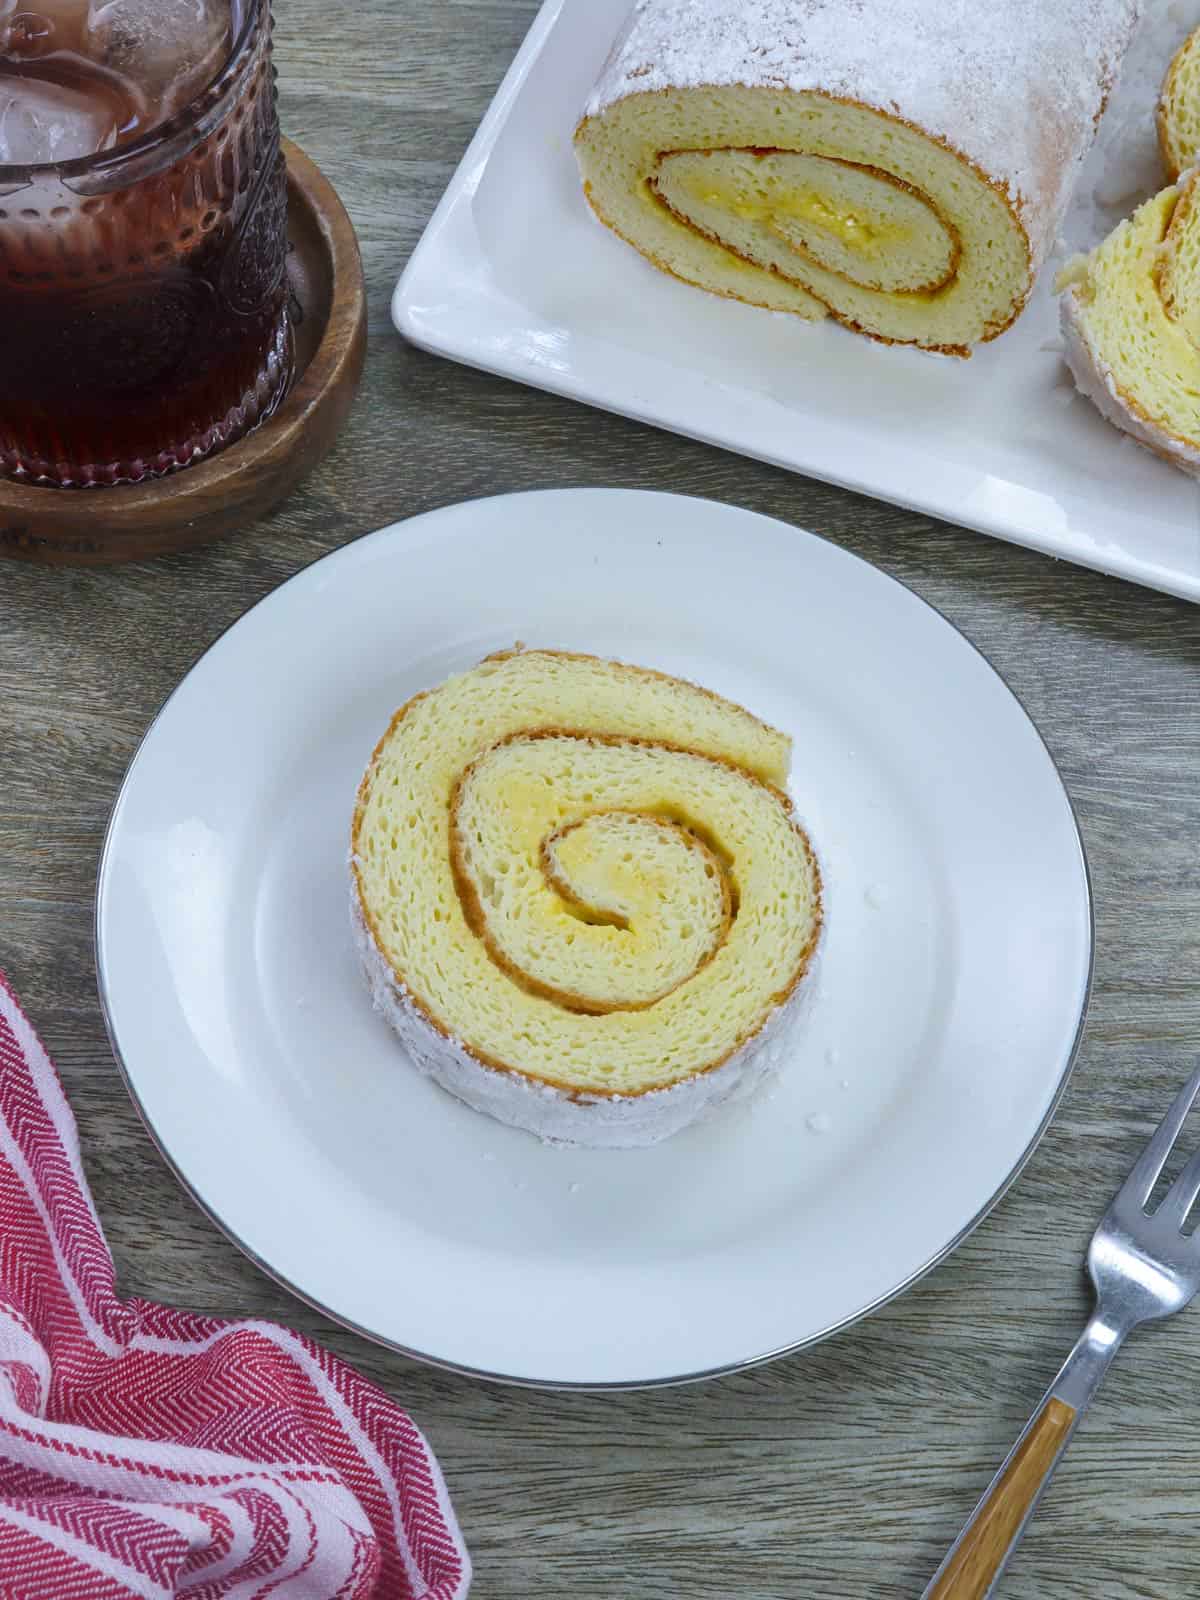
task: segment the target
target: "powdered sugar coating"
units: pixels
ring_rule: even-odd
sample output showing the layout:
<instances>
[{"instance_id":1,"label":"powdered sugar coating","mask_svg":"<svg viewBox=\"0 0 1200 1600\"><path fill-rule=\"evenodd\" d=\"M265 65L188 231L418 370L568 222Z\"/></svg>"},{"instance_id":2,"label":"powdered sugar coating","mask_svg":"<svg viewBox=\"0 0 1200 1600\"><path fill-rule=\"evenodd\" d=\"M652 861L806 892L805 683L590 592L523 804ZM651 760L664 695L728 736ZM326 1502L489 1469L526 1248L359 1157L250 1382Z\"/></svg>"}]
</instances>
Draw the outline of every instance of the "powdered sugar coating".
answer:
<instances>
[{"instance_id":1,"label":"powdered sugar coating","mask_svg":"<svg viewBox=\"0 0 1200 1600\"><path fill-rule=\"evenodd\" d=\"M1165 175L1157 128L1158 101L1167 66L1188 35L1200 25L1200 0L1153 0L1122 65L1120 85L1111 101L1063 227L1064 253L1089 252L1142 203L1163 188Z\"/></svg>"},{"instance_id":2,"label":"powdered sugar coating","mask_svg":"<svg viewBox=\"0 0 1200 1600\"><path fill-rule=\"evenodd\" d=\"M1153 424L1132 408L1122 395L1111 370L1089 343L1084 330L1084 311L1077 293L1073 288L1062 295L1061 318L1064 340L1064 356L1077 388L1110 423L1189 475L1200 478L1200 449Z\"/></svg>"},{"instance_id":3,"label":"powdered sugar coating","mask_svg":"<svg viewBox=\"0 0 1200 1600\"><path fill-rule=\"evenodd\" d=\"M365 923L352 874L351 913L354 938L375 1007L394 1030L415 1065L456 1098L503 1123L528 1131L547 1142L596 1148L629 1149L653 1146L724 1105L749 1098L786 1060L794 1030L800 1023L814 992L820 948L790 998L770 1014L755 1036L719 1068L642 1095L605 1097L575 1096L510 1072L499 1071L481 1063L460 1040L448 1038L432 1024L399 981Z\"/></svg>"},{"instance_id":4,"label":"powdered sugar coating","mask_svg":"<svg viewBox=\"0 0 1200 1600\"><path fill-rule=\"evenodd\" d=\"M638 0L587 104L586 115L597 115L626 95L678 88L746 86L820 93L850 99L910 122L967 158L1004 191L1028 234L1035 266L1040 266L1051 244L1145 0Z\"/></svg>"}]
</instances>

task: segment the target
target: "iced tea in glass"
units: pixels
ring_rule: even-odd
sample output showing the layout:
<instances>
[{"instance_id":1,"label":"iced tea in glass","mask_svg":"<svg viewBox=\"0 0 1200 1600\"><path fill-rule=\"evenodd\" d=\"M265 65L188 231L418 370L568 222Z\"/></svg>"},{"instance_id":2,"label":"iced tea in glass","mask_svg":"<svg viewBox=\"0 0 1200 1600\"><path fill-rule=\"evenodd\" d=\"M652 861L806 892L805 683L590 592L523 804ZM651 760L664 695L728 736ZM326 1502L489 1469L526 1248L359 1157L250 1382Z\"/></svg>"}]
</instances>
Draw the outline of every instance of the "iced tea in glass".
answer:
<instances>
[{"instance_id":1,"label":"iced tea in glass","mask_svg":"<svg viewBox=\"0 0 1200 1600\"><path fill-rule=\"evenodd\" d=\"M271 60L269 0L0 0L0 474L29 483L75 487L142 481L186 466L241 437L276 408L289 382L292 352L286 289L286 191Z\"/></svg>"}]
</instances>

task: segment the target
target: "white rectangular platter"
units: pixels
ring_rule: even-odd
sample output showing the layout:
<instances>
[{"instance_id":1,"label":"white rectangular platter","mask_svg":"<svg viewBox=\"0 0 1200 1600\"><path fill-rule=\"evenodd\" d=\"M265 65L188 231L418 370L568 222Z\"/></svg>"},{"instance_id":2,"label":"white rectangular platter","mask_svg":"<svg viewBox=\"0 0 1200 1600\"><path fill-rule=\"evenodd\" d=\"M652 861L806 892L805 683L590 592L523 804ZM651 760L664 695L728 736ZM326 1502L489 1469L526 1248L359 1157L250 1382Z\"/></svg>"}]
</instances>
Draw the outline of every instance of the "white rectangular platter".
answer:
<instances>
[{"instance_id":1,"label":"white rectangular platter","mask_svg":"<svg viewBox=\"0 0 1200 1600\"><path fill-rule=\"evenodd\" d=\"M583 198L572 149L572 128L629 6L628 0L547 0L397 286L392 307L396 326L411 342L447 357L1195 601L1200 600L1200 486L1111 430L1072 388L1061 354L1050 269L1015 329L965 362L882 347L829 323L816 325L713 297L661 275L593 220ZM1108 113L1147 139L1158 55L1134 65ZM1079 193L1105 192L1099 149L1081 178ZM1187 3L1150 0L1183 36ZM1077 244L1096 213L1091 204L1066 230ZM1140 44L1161 54L1163 28ZM1123 211L1142 196L1120 193Z\"/></svg>"}]
</instances>

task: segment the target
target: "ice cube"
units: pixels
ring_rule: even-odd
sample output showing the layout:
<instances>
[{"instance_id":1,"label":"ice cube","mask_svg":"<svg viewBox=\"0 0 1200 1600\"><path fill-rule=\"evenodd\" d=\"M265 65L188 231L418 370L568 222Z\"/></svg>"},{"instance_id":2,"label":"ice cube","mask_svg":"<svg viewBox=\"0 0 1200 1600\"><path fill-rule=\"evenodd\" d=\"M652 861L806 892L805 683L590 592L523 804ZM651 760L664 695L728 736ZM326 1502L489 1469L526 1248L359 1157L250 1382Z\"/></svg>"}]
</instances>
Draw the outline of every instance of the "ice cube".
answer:
<instances>
[{"instance_id":1,"label":"ice cube","mask_svg":"<svg viewBox=\"0 0 1200 1600\"><path fill-rule=\"evenodd\" d=\"M0 0L0 55L17 62L34 60L52 51L78 52L83 41L89 0Z\"/></svg>"},{"instance_id":2,"label":"ice cube","mask_svg":"<svg viewBox=\"0 0 1200 1600\"><path fill-rule=\"evenodd\" d=\"M0 164L24 165L67 161L109 148L115 143L119 129L110 104L59 84L23 76L0 78Z\"/></svg>"},{"instance_id":3,"label":"ice cube","mask_svg":"<svg viewBox=\"0 0 1200 1600\"><path fill-rule=\"evenodd\" d=\"M91 0L87 25L87 51L91 59L119 73L142 91L150 105L153 122L160 121L187 106L217 74L232 49L232 24L230 0Z\"/></svg>"}]
</instances>

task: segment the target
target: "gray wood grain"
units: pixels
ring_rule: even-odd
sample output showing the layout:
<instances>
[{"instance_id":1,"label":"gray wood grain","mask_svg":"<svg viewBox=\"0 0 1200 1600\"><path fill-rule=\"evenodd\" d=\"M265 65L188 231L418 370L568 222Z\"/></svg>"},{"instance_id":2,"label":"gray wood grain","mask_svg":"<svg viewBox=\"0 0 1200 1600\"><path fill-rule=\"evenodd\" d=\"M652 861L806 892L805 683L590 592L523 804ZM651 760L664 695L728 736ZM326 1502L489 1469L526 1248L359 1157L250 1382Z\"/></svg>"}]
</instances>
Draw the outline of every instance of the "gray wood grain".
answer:
<instances>
[{"instance_id":1,"label":"gray wood grain","mask_svg":"<svg viewBox=\"0 0 1200 1600\"><path fill-rule=\"evenodd\" d=\"M280 0L277 9L283 124L332 177L359 228L371 292L371 339L364 387L339 447L279 513L217 548L120 570L62 573L7 564L0 576L0 958L58 1061L82 1129L87 1167L125 1288L213 1313L275 1316L324 1340L409 1406L438 1449L477 1565L480 1597L754 1597L758 1600L896 1600L917 1594L1075 1334L1086 1303L1080 1260L1098 1211L1200 1044L1200 614L1178 602L430 358L401 344L387 320L389 290L536 10L534 0L359 0L355 7ZM108 810L141 731L193 659L235 617L310 560L387 521L481 493L570 483L644 486L716 496L812 528L893 573L941 609L992 659L1040 725L1078 807L1094 874L1099 928L1095 996L1082 1056L1059 1117L1012 1194L950 1262L911 1294L835 1342L763 1370L694 1389L617 1397L551 1396L481 1387L383 1353L305 1309L238 1255L179 1190L139 1124L112 1064L96 1001L90 924L97 855ZM1196 1513L1200 1465L1200 1312L1142 1337L1121 1362L1071 1452L1003 1591L1014 1600L1172 1600L1200 1590Z\"/></svg>"}]
</instances>

